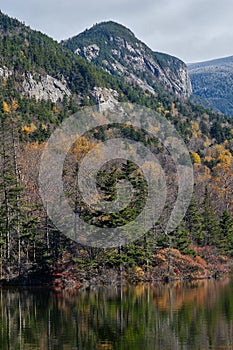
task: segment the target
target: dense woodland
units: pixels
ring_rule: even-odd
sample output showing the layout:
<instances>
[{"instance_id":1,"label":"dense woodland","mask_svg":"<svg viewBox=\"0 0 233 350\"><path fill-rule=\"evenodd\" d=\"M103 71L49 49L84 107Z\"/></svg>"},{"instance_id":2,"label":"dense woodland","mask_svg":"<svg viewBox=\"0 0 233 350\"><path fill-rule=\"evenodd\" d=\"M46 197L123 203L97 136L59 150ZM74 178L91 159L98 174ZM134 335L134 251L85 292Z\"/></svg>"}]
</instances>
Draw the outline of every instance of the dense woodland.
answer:
<instances>
[{"instance_id":1,"label":"dense woodland","mask_svg":"<svg viewBox=\"0 0 233 350\"><path fill-rule=\"evenodd\" d=\"M55 270L63 264L63 269L73 266L80 272L105 269L135 269L142 273L156 267L158 257L169 249L191 257L193 263L200 261L209 251L221 257L233 257L233 152L233 119L210 111L163 91L162 87L158 87L157 98L139 88L127 86L122 80L116 79L74 54L43 34L33 31L16 21L0 14L0 66L13 70L13 74L8 77L0 77L0 174L0 278L9 280L33 274L40 280L43 276L53 276ZM66 118L83 106L94 104L89 91L95 86L101 86L114 89L119 93L119 101L135 103L149 107L163 115L173 123L187 145L193 162L195 181L193 197L185 217L176 230L168 236L164 231L164 225L169 216L177 189L170 177L169 156L157 140L149 139L129 126L112 129L115 135L127 136L143 142L157 154L166 171L169 193L164 213L153 229L137 241L117 249L99 249L79 245L59 233L48 217L40 199L38 188L38 176L40 157L46 142L54 129ZM102 215L98 215L98 224L107 227L135 217L141 210L146 189L146 184L134 164L128 162L128 165L114 164L99 174L99 186L109 200L114 199L116 181L125 177L132 183L138 196L129 210L121 216L117 215L106 218ZM40 74L47 73L59 79L64 76L72 93L71 97L53 103L49 101L36 101L20 94L19 89L22 74L29 71ZM75 177L78 161L94 144L109 138L111 133L109 129L99 128L94 135L86 135L74 145L65 164L70 170L70 177L66 177L64 168L64 178L67 194L74 209L81 206L83 218L90 222L96 214L89 213L80 200L71 184Z\"/></svg>"}]
</instances>

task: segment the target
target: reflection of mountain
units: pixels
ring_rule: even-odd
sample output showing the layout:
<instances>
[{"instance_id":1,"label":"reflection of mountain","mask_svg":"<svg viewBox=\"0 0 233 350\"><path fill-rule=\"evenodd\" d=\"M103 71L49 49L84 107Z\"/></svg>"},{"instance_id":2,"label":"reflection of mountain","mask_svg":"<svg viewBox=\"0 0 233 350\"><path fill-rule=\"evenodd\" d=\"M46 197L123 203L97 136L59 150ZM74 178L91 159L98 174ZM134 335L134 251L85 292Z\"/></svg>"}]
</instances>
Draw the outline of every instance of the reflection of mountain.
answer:
<instances>
[{"instance_id":1,"label":"reflection of mountain","mask_svg":"<svg viewBox=\"0 0 233 350\"><path fill-rule=\"evenodd\" d=\"M144 284L133 287L113 288L113 287L89 290L77 290L64 291L60 293L51 293L47 290L40 289L30 290L1 290L0 307L0 321L2 329L0 339L2 349L8 349L8 343L13 350L20 344L21 349L56 349L59 343L59 349L114 349L141 350L142 347L148 350L161 349L182 349L187 350L216 348L225 347L232 348L232 335L233 307L232 296L233 280L227 279L221 281L209 280L187 283L160 284L154 287L149 287Z\"/></svg>"}]
</instances>

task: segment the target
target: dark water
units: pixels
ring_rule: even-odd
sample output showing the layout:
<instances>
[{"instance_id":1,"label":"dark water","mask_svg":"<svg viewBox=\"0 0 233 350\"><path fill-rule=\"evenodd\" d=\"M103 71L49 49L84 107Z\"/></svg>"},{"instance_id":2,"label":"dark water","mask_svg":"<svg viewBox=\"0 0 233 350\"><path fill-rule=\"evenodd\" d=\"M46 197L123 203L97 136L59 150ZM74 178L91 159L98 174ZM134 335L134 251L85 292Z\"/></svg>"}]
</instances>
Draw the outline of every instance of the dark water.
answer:
<instances>
[{"instance_id":1,"label":"dark water","mask_svg":"<svg viewBox=\"0 0 233 350\"><path fill-rule=\"evenodd\" d=\"M94 350L107 349L143 350L192 349L233 349L233 279L227 278L219 281L203 281L187 283L160 284L154 287L143 285L119 288L97 288L86 291L76 290L61 292L54 292L44 289L20 289L14 288L0 289L0 349L24 349L40 349L44 350L51 349L63 350L74 349Z\"/></svg>"}]
</instances>

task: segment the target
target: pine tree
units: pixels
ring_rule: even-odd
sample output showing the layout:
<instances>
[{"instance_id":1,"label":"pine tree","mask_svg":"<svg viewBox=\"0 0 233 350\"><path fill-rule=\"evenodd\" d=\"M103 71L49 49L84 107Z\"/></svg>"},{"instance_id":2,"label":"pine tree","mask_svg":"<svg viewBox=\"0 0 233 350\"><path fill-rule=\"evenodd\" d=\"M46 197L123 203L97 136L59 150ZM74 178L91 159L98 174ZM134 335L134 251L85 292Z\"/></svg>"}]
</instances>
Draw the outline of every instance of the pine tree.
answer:
<instances>
[{"instance_id":1,"label":"pine tree","mask_svg":"<svg viewBox=\"0 0 233 350\"><path fill-rule=\"evenodd\" d=\"M3 107L4 113L1 117L1 182L0 189L1 203L0 207L1 219L0 223L1 227L1 231L2 239L5 238L5 258L9 265L11 259L18 255L15 251L15 242L19 240L19 236L18 238L15 233L19 233L19 212L20 208L19 201L19 194L20 188L16 177L15 158L15 145L12 140L12 136L10 118L7 114L8 114L8 110Z\"/></svg>"},{"instance_id":2,"label":"pine tree","mask_svg":"<svg viewBox=\"0 0 233 350\"><path fill-rule=\"evenodd\" d=\"M195 255L195 251L191 248L191 243L190 234L188 230L185 226L183 222L176 228L176 229L173 234L172 241L172 246L177 249L183 254L191 255Z\"/></svg>"},{"instance_id":3,"label":"pine tree","mask_svg":"<svg viewBox=\"0 0 233 350\"><path fill-rule=\"evenodd\" d=\"M218 220L214 211L212 207L210 196L208 188L206 188L204 201L203 205L202 220L202 226L203 240L202 245L212 245L216 246L217 238L218 240L220 230Z\"/></svg>"},{"instance_id":4,"label":"pine tree","mask_svg":"<svg viewBox=\"0 0 233 350\"><path fill-rule=\"evenodd\" d=\"M184 221L185 221L185 226L188 230L190 232L190 236L193 241L197 244L201 244L203 241L204 235L203 237L202 226L202 220L201 216L200 211L197 206L197 204L194 198L192 198L188 209L186 213Z\"/></svg>"},{"instance_id":5,"label":"pine tree","mask_svg":"<svg viewBox=\"0 0 233 350\"><path fill-rule=\"evenodd\" d=\"M9 273L20 273L24 264L22 260L22 236L24 233L24 229L29 221L26 209L23 204L23 187L21 186L20 171L18 159L19 149L19 144L17 131L14 120L14 113L17 105L15 100L11 110L3 107L3 113L1 116L1 140L0 149L1 165L0 170L1 174L0 191L0 227L1 237L0 241L1 249L1 257L2 263Z\"/></svg>"},{"instance_id":6,"label":"pine tree","mask_svg":"<svg viewBox=\"0 0 233 350\"><path fill-rule=\"evenodd\" d=\"M218 242L219 247L225 254L233 256L233 219L230 212L227 210L225 210L222 215L220 222L220 236Z\"/></svg>"}]
</instances>

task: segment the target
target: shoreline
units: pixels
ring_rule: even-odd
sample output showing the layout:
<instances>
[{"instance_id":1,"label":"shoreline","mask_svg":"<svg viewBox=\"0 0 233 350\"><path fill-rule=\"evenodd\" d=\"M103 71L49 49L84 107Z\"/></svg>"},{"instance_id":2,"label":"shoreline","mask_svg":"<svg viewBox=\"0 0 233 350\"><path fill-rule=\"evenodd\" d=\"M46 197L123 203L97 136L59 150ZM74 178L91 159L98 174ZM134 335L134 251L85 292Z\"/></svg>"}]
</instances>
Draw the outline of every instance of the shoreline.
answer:
<instances>
[{"instance_id":1,"label":"shoreline","mask_svg":"<svg viewBox=\"0 0 233 350\"><path fill-rule=\"evenodd\" d=\"M59 264L48 273L41 271L28 272L27 275L19 275L12 278L3 278L0 282L0 287L11 286L34 287L47 287L58 291L68 288L89 288L93 286L117 286L129 284L134 285L141 283L167 283L175 281L189 281L215 279L221 278L231 274L233 270L233 259L225 256L210 254L210 250L206 257L198 255L194 258L187 255L182 255L177 249L163 249L153 256L152 266L122 266L114 267L82 268L77 264L69 262L64 262Z\"/></svg>"},{"instance_id":2,"label":"shoreline","mask_svg":"<svg viewBox=\"0 0 233 350\"><path fill-rule=\"evenodd\" d=\"M52 281L47 282L43 281L23 280L12 281L0 280L0 289L3 288L15 287L16 288L47 288L53 291L57 292L65 290L74 289L86 289L102 287L110 287L108 286L117 287L131 285L131 286L142 285L146 285L169 284L175 282L185 283L186 282L204 281L211 280L218 280L229 277L233 274L231 271L223 273L220 273L215 276L202 277L194 278L185 277L179 278L167 278L152 280L148 279L135 281L130 281L124 278L123 277L121 281L120 272L117 281L110 282L106 281L104 282L96 283L96 280L91 280L83 282L72 283L56 284Z\"/></svg>"}]
</instances>

